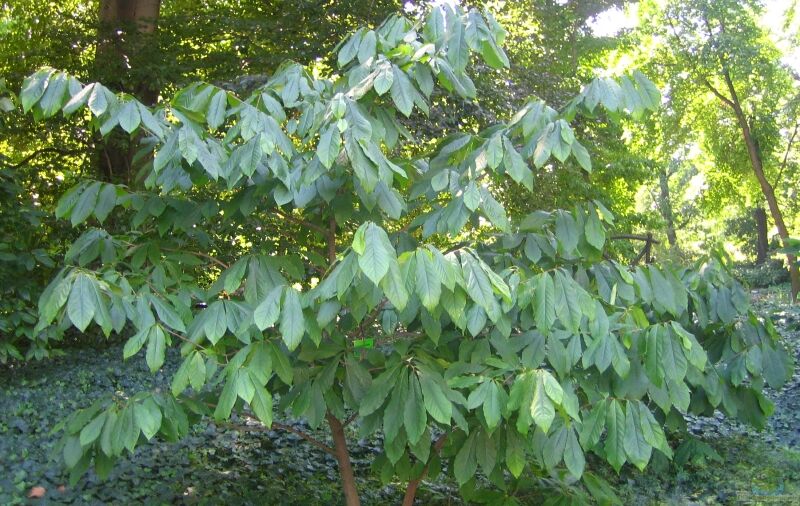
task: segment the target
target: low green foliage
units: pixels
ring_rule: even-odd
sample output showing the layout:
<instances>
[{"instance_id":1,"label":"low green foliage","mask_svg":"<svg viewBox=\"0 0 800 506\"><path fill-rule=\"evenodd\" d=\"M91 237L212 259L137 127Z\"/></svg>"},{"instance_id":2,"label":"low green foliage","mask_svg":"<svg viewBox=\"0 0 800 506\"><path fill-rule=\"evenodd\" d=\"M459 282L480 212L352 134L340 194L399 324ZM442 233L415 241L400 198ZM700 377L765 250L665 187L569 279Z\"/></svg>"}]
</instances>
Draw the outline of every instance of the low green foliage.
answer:
<instances>
[{"instance_id":1,"label":"low green foliage","mask_svg":"<svg viewBox=\"0 0 800 506\"><path fill-rule=\"evenodd\" d=\"M752 288L766 288L783 284L789 282L789 273L785 266L785 262L781 260L771 260L760 264L748 264L735 266L733 270L735 277L739 280L746 286Z\"/></svg>"},{"instance_id":2,"label":"low green foliage","mask_svg":"<svg viewBox=\"0 0 800 506\"><path fill-rule=\"evenodd\" d=\"M595 499L608 495L607 485L586 469L587 455L593 453L619 471L626 462L644 470L655 451L669 458L673 453L662 427L679 422L687 412L711 414L716 410L760 427L774 407L760 392L765 383L777 389L791 376L792 364L771 324L750 311L746 294L713 257L690 268L651 265L632 269L602 257L611 215L599 202L510 218L494 194L507 178L534 191L534 169L548 171L571 156L588 173L592 163L570 124L577 117L640 115L659 106L659 92L642 74L594 80L559 112L534 99L507 122L445 137L429 152L421 150L401 117L426 112L434 87L471 99L476 90L466 71L473 56L496 68L509 64L502 47L504 32L490 15L446 5L431 8L423 19L390 18L374 30L360 29L339 46L337 79L316 78L303 67L289 62L246 99L201 82L179 91L168 104L152 109L96 83L85 85L69 75L47 68L25 79L21 105L39 119L63 112L106 136L117 127L142 139L143 188L85 181L60 200L56 213L76 226L91 224L69 250L66 265L40 298L40 329L55 322L84 330L94 322L107 335L134 327L123 355L143 353L152 372L163 367L167 348L180 341L183 359L169 390L110 396L72 414L58 427L64 433L58 449L75 482L91 465L100 476L108 476L116 459L156 436L173 441L185 437L195 416L213 416L218 422L247 409L270 428L274 410L305 418L310 427L354 423L361 437L383 434L383 452L374 465L381 476L413 484L446 468L471 502L518 504L535 477L559 476L566 482L578 480ZM123 233L111 233L99 227L110 214L129 221ZM247 238L265 234L273 242L254 247ZM339 460L344 486L352 479ZM581 487L567 493L588 500Z\"/></svg>"},{"instance_id":3,"label":"low green foliage","mask_svg":"<svg viewBox=\"0 0 800 506\"><path fill-rule=\"evenodd\" d=\"M43 229L42 222L45 218L45 213L34 205L19 205L25 193L19 182L17 173L0 158L0 214L3 218L0 224L0 277L3 281L0 291L0 363L6 364L9 359L35 358L40 359L50 355L52 343L62 338L63 330L52 326L35 328L38 319L37 300L56 267L50 248L36 232Z\"/></svg>"}]
</instances>

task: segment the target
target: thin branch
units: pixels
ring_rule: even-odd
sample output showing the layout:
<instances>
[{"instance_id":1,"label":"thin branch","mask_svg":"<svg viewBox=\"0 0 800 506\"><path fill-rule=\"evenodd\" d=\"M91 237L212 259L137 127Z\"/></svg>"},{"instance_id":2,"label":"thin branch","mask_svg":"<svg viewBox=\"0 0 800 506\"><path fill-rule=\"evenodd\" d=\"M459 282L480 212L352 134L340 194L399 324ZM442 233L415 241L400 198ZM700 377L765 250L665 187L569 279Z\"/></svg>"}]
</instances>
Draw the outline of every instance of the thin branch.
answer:
<instances>
[{"instance_id":1,"label":"thin branch","mask_svg":"<svg viewBox=\"0 0 800 506\"><path fill-rule=\"evenodd\" d=\"M749 127L746 120L743 112L741 108L739 99L734 86L732 79L728 70L725 66L722 70L724 80L731 94L731 98L727 105L733 108L737 115L741 116L741 121Z\"/></svg>"},{"instance_id":2,"label":"thin branch","mask_svg":"<svg viewBox=\"0 0 800 506\"><path fill-rule=\"evenodd\" d=\"M723 94L712 85L707 78L703 78L703 82L708 89L721 101L726 105L735 110L735 106L734 102Z\"/></svg>"},{"instance_id":3,"label":"thin branch","mask_svg":"<svg viewBox=\"0 0 800 506\"><path fill-rule=\"evenodd\" d=\"M346 427L358 418L358 411L356 411L347 418L343 424L344 427Z\"/></svg>"},{"instance_id":4,"label":"thin branch","mask_svg":"<svg viewBox=\"0 0 800 506\"><path fill-rule=\"evenodd\" d=\"M224 269L228 269L230 266L217 258L207 254L201 252L189 251L181 249L160 247L161 250L171 252L182 253L186 253L205 258L211 261L224 268Z\"/></svg>"},{"instance_id":5,"label":"thin branch","mask_svg":"<svg viewBox=\"0 0 800 506\"><path fill-rule=\"evenodd\" d=\"M287 431L297 435L311 444L332 455L336 455L334 449L326 445L309 434L294 428L293 426L273 422L271 428L274 429L278 429Z\"/></svg>"},{"instance_id":6,"label":"thin branch","mask_svg":"<svg viewBox=\"0 0 800 506\"><path fill-rule=\"evenodd\" d=\"M46 153L56 153L59 157L82 153L83 149L63 150L53 147L47 147L35 151L31 154L27 156L17 163L8 165L9 168L13 169L17 169L25 165L36 157Z\"/></svg>"},{"instance_id":7,"label":"thin branch","mask_svg":"<svg viewBox=\"0 0 800 506\"><path fill-rule=\"evenodd\" d=\"M430 467L431 459L429 459L426 463L418 477L409 481L403 501L403 506L409 506L413 505L419 485L427 475ZM432 446L435 454L439 454L443 447L447 439L449 434L446 432L439 436Z\"/></svg>"},{"instance_id":8,"label":"thin branch","mask_svg":"<svg viewBox=\"0 0 800 506\"><path fill-rule=\"evenodd\" d=\"M694 217L694 213L690 214L684 215L685 216L683 220L675 220L674 223L676 230L683 230Z\"/></svg>"},{"instance_id":9,"label":"thin branch","mask_svg":"<svg viewBox=\"0 0 800 506\"><path fill-rule=\"evenodd\" d=\"M471 241L465 241L453 245L444 251L442 251L442 255L446 255L453 252L458 251L468 246L474 242Z\"/></svg>"},{"instance_id":10,"label":"thin branch","mask_svg":"<svg viewBox=\"0 0 800 506\"><path fill-rule=\"evenodd\" d=\"M285 213L281 208L276 208L275 213L280 216L287 220L302 226L307 227L318 232L321 236L326 236L328 232L326 229L318 225L303 219L296 217L290 213Z\"/></svg>"},{"instance_id":11,"label":"thin branch","mask_svg":"<svg viewBox=\"0 0 800 506\"><path fill-rule=\"evenodd\" d=\"M335 216L332 215L329 220L329 225L328 230L322 233L327 237L327 252L329 264L329 269L332 267L336 260L336 233L337 225L336 221Z\"/></svg>"},{"instance_id":12,"label":"thin branch","mask_svg":"<svg viewBox=\"0 0 800 506\"><path fill-rule=\"evenodd\" d=\"M787 166L788 162L788 158L791 151L792 146L797 134L800 127L800 122L796 123L792 134L789 139L785 153L780 168L779 172L772 186L776 186L780 181Z\"/></svg>"},{"instance_id":13,"label":"thin branch","mask_svg":"<svg viewBox=\"0 0 800 506\"><path fill-rule=\"evenodd\" d=\"M703 73L698 70L696 62L690 58L689 60L694 71L701 81L717 98L730 107L734 108L734 104L732 100L720 92L708 79ZM688 56L689 52L683 45L672 18L666 18L672 30L671 31L675 40L675 44L680 47ZM709 39L711 40L712 35L709 27ZM708 20L705 20L707 25Z\"/></svg>"},{"instance_id":14,"label":"thin branch","mask_svg":"<svg viewBox=\"0 0 800 506\"><path fill-rule=\"evenodd\" d=\"M368 318L364 319L359 325L357 331L361 338L364 338L365 329L369 326L373 324L377 319L378 315L388 302L388 298L384 298L375 308L371 313Z\"/></svg>"},{"instance_id":15,"label":"thin branch","mask_svg":"<svg viewBox=\"0 0 800 506\"><path fill-rule=\"evenodd\" d=\"M610 239L615 240L622 240L620 239L629 240L637 240L657 244L661 243L657 240L652 238L646 235L628 234L621 234L617 235L610 236Z\"/></svg>"},{"instance_id":16,"label":"thin branch","mask_svg":"<svg viewBox=\"0 0 800 506\"><path fill-rule=\"evenodd\" d=\"M288 425L275 422L269 427L262 425L246 425L229 422L228 425L238 428L249 430L265 431L272 430L283 430L295 434L313 445L329 454L334 455L335 453L334 449L328 446L319 440L307 433ZM261 422L251 416L245 416L247 419Z\"/></svg>"}]
</instances>

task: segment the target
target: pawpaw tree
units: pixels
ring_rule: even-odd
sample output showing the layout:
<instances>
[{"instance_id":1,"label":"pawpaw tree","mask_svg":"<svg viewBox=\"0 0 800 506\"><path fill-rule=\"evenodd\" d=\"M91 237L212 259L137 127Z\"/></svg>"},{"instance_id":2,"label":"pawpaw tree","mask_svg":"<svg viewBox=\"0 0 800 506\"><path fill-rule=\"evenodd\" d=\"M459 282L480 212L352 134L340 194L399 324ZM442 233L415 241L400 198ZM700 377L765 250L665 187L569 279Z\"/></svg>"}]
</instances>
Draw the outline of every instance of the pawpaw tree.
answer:
<instances>
[{"instance_id":1,"label":"pawpaw tree","mask_svg":"<svg viewBox=\"0 0 800 506\"><path fill-rule=\"evenodd\" d=\"M179 440L197 417L250 417L278 430L275 412L304 418L312 429L327 425L333 444L303 436L336 457L346 504L360 504L348 447L348 436L377 438L383 445L372 466L383 479L407 482L405 504L412 504L421 481L447 470L469 500L512 504L536 476L573 482L572 497L608 499L608 486L585 466L591 452L619 471L626 462L643 469L655 453L673 454L664 427L679 427L687 413L711 415L716 410L759 426L774 408L761 392L765 384L779 388L791 374L791 363L772 325L750 311L747 295L714 257L691 267L653 265L631 268L603 257L611 214L597 201L509 218L495 193L505 177L529 189L535 209L535 171L591 170L590 156L570 125L578 117L641 115L660 106L659 92L641 73L592 81L560 111L534 99L507 121L476 132L461 132L424 144L412 128L425 119L433 93L474 98L476 90L467 70L474 59L496 69L510 64L502 48L504 32L489 13L443 4L412 20L397 14L374 29L360 28L338 46L338 68L327 77L291 62L279 67L268 82L246 98L206 83L195 83L154 108L96 83L86 85L62 72L46 68L27 78L20 96L23 107L39 119L62 113L105 136L121 128L139 143L140 184L137 188L87 180L65 193L55 212L85 230L69 250L64 268L41 296L39 328L53 325L127 334L124 359L142 353L154 373L163 366L167 347L180 346L182 361L167 392L113 393L65 419L58 451L75 481L91 467L105 477L116 459L152 438ZM569 158L581 169L563 168Z\"/></svg>"}]
</instances>

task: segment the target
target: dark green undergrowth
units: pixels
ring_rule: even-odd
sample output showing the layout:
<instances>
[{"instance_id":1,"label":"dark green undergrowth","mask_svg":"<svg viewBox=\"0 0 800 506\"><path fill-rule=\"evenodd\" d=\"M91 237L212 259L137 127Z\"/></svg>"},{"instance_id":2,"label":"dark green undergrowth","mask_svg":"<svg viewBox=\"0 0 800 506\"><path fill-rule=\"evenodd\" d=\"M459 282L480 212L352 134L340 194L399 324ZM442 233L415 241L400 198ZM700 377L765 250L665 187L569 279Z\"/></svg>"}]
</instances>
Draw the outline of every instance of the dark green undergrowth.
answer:
<instances>
[{"instance_id":1,"label":"dark green undergrowth","mask_svg":"<svg viewBox=\"0 0 800 506\"><path fill-rule=\"evenodd\" d=\"M767 288L776 286L789 281L789 271L784 267L784 263L782 259L771 259L761 264L744 263L733 265L733 273L736 278L746 286L753 288Z\"/></svg>"},{"instance_id":2,"label":"dark green undergrowth","mask_svg":"<svg viewBox=\"0 0 800 506\"><path fill-rule=\"evenodd\" d=\"M155 443L138 448L132 457L121 460L107 481L101 481L91 472L74 487L69 487L67 474L50 456L57 437L48 433L56 423L76 408L84 407L103 394L114 391L135 392L144 389L168 388L168 380L180 360L176 354L169 355L162 371L152 377L141 356L120 364L121 345L114 345L103 348L67 348L63 356L46 361L32 362L0 370L0 504L24 504L32 487L45 487L44 501L57 504L342 504L336 462L333 458L290 432L269 431L240 419L220 426L204 421L194 426L190 436L177 444ZM402 500L401 486L383 485L370 471L370 465L378 448L374 442L356 440L351 450L366 504L396 504ZM435 483L422 488L420 498L427 504L450 504L459 502L455 488ZM308 431L300 420L281 420L281 422Z\"/></svg>"},{"instance_id":3,"label":"dark green undergrowth","mask_svg":"<svg viewBox=\"0 0 800 506\"><path fill-rule=\"evenodd\" d=\"M88 406L95 398L110 392L132 393L144 389L168 388L168 380L180 361L173 349L160 373L151 375L141 356L121 364L121 345L88 339L83 347L67 347L63 356L0 368L0 504L289 504L317 505L342 504L335 459L290 432L265 430L247 419L236 419L223 426L204 421L194 427L189 437L177 444L155 442L138 448L133 456L120 461L107 481L101 481L92 473L70 488L66 472L49 456L57 438L49 433L53 426L76 408ZM616 485L622 504L800 504L800 376L796 375L780 392L766 391L777 407L766 430L759 432L722 418L690 420L685 436L673 435L675 461L656 460L643 474L627 466L618 477L609 467L593 466L609 482ZM354 439L351 448L364 504L400 504L403 492L402 483L384 485L369 469L381 442ZM786 286L753 292L754 305L772 318L796 359L800 359L800 309L786 304ZM441 480L423 484L417 504L461 504L455 484ZM544 490L529 495L526 503L537 504L549 494ZM46 489L42 500L27 499L33 486ZM301 420L284 420L280 422L308 431ZM315 435L324 441L327 436L323 430Z\"/></svg>"}]
</instances>

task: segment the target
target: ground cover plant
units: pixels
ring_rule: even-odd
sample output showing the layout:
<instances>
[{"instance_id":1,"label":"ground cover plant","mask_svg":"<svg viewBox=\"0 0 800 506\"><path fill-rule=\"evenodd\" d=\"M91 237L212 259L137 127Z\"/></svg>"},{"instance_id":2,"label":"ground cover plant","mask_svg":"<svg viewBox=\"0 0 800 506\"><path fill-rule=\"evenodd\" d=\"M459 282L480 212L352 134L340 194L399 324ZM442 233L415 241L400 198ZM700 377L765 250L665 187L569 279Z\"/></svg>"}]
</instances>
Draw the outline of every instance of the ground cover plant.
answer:
<instances>
[{"instance_id":1,"label":"ground cover plant","mask_svg":"<svg viewBox=\"0 0 800 506\"><path fill-rule=\"evenodd\" d=\"M536 476L576 485L549 500L612 500L606 482L586 468L589 453L619 470L627 463L644 470L655 453L674 456L663 427L680 426L687 413L710 415L716 411L760 427L775 408L761 389L781 387L791 376L791 362L771 321L751 312L747 295L714 254L691 266L651 265L632 268L602 257L613 216L600 202L580 202L566 210L542 210L510 219L496 194L508 179L536 194L535 171L592 170L589 154L571 126L574 121L642 115L659 107L659 92L641 73L595 79L558 111L535 99L508 120L478 131L465 130L423 145L409 117L426 114L433 90L472 99L477 91L467 72L473 58L498 69L510 64L502 48L504 31L490 14L443 3L418 18L393 16L374 29L361 28L343 41L337 52L338 69L326 78L290 61L247 98L206 83L194 83L156 107L46 68L25 79L20 104L37 119L63 114L105 136L125 131L138 142L142 186L84 180L61 198L55 213L85 230L66 252L66 265L41 296L38 329L74 327L83 333L93 322L107 335L132 331L122 351L125 359L141 353L153 373L163 369L168 348L180 346L182 358L167 389L109 393L69 416L58 428L64 434L56 450L76 481L92 466L99 477L108 476L119 456L156 437L174 441L186 437L196 419L254 415L267 429L299 431L273 419L275 411L303 418L312 431L327 424L333 445L304 430L299 436L335 458L346 504L360 504L347 434L380 438L383 447L372 463L379 477L405 483L403 504L413 504L421 482L448 470L466 501L518 505ZM560 167L570 156L581 169Z\"/></svg>"}]
</instances>

